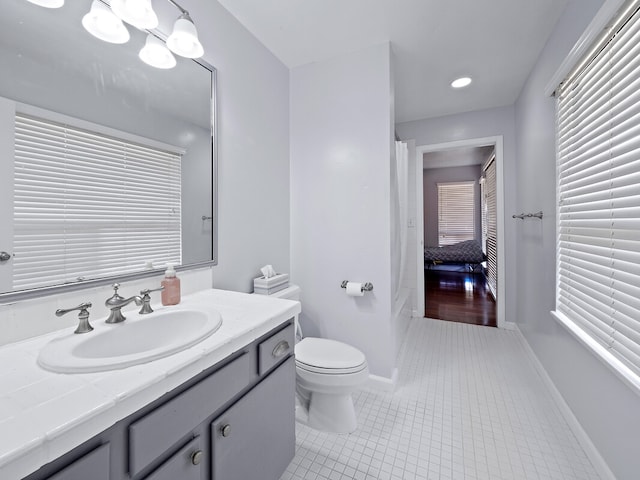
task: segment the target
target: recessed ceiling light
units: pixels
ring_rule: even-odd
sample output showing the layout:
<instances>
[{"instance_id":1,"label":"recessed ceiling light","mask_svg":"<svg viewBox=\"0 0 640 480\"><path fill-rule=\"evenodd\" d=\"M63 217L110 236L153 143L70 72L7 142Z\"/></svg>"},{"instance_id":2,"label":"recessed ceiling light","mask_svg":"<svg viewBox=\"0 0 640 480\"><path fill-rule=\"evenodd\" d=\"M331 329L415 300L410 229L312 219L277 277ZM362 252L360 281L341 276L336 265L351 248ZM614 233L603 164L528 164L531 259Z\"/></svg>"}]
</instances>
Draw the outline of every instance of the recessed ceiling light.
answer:
<instances>
[{"instance_id":1,"label":"recessed ceiling light","mask_svg":"<svg viewBox=\"0 0 640 480\"><path fill-rule=\"evenodd\" d=\"M456 88L463 88L471 84L473 80L469 77L460 77L451 82L451 87Z\"/></svg>"}]
</instances>

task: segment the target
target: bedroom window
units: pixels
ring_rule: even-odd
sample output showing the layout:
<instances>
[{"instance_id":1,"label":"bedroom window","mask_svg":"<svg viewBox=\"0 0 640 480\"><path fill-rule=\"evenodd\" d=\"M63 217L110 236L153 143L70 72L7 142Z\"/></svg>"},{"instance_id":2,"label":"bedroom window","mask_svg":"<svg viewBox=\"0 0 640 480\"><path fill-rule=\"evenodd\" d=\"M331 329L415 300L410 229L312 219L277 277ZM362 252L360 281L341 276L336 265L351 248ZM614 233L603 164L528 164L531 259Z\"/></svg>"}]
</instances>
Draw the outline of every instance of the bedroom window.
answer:
<instances>
[{"instance_id":1,"label":"bedroom window","mask_svg":"<svg viewBox=\"0 0 640 480\"><path fill-rule=\"evenodd\" d=\"M497 298L497 285L498 281L497 260L497 209L496 168L495 153L482 168L481 189L482 233L483 247L486 258L486 277L488 286L494 298Z\"/></svg>"},{"instance_id":2,"label":"bedroom window","mask_svg":"<svg viewBox=\"0 0 640 480\"><path fill-rule=\"evenodd\" d=\"M630 384L640 389L640 169L640 26L639 1L627 5L626 13L618 16L608 34L593 46L591 52L557 89L557 216L558 220L556 309L553 313L556 318L626 380Z\"/></svg>"},{"instance_id":3,"label":"bedroom window","mask_svg":"<svg viewBox=\"0 0 640 480\"><path fill-rule=\"evenodd\" d=\"M21 113L15 113L14 210L13 248L15 256L13 264L13 289L18 290L56 284L68 283L143 270L146 261L160 266L170 262L181 264L181 154L149 146L60 122Z\"/></svg>"},{"instance_id":4,"label":"bedroom window","mask_svg":"<svg viewBox=\"0 0 640 480\"><path fill-rule=\"evenodd\" d=\"M475 186L476 182L471 181L469 182L455 182L437 183L438 203L438 230L439 246L450 245L469 240L475 239Z\"/></svg>"}]
</instances>

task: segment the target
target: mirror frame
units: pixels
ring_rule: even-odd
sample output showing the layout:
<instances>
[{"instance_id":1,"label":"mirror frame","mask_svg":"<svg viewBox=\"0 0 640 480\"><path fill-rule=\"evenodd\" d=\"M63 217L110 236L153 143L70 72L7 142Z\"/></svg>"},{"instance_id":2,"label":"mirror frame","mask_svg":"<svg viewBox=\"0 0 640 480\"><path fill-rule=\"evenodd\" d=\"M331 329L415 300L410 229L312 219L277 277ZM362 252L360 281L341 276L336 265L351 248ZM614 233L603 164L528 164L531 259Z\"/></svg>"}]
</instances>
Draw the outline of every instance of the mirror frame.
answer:
<instances>
[{"instance_id":1,"label":"mirror frame","mask_svg":"<svg viewBox=\"0 0 640 480\"><path fill-rule=\"evenodd\" d=\"M191 263L174 267L178 271L186 271L215 266L218 262L218 164L217 145L218 141L217 114L217 69L201 58L192 60L204 68L208 69L211 73L211 151L212 173L211 185L212 189L212 260ZM148 270L121 275L117 275L77 282L36 288L12 292L0 293L0 305L14 303L19 301L31 299L107 285L114 283L121 283L164 274L165 267Z\"/></svg>"}]
</instances>

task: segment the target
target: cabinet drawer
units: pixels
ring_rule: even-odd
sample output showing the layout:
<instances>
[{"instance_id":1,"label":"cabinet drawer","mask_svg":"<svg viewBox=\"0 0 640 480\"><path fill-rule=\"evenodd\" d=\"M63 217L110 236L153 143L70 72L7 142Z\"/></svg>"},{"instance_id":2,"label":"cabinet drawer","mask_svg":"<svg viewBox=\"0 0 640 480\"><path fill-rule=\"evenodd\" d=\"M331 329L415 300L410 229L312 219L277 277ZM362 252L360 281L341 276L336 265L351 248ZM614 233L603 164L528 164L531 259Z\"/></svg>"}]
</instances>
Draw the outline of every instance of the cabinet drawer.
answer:
<instances>
[{"instance_id":1,"label":"cabinet drawer","mask_svg":"<svg viewBox=\"0 0 640 480\"><path fill-rule=\"evenodd\" d=\"M262 375L278 364L283 360L293 353L294 345L294 325L292 324L273 335L259 344L258 349L258 374Z\"/></svg>"},{"instance_id":2,"label":"cabinet drawer","mask_svg":"<svg viewBox=\"0 0 640 480\"><path fill-rule=\"evenodd\" d=\"M254 374L251 368L250 355L246 353L236 359L129 426L129 472L133 477L172 447L210 415L216 411L251 382Z\"/></svg>"},{"instance_id":3,"label":"cabinet drawer","mask_svg":"<svg viewBox=\"0 0 640 480\"><path fill-rule=\"evenodd\" d=\"M205 461L202 443L200 437L196 437L174 455L144 480L200 480L203 469L206 469L207 462Z\"/></svg>"},{"instance_id":4,"label":"cabinet drawer","mask_svg":"<svg viewBox=\"0 0 640 480\"><path fill-rule=\"evenodd\" d=\"M49 480L84 480L88 479L97 480L109 480L109 444L107 443L95 449L74 462L53 476L49 477Z\"/></svg>"}]
</instances>

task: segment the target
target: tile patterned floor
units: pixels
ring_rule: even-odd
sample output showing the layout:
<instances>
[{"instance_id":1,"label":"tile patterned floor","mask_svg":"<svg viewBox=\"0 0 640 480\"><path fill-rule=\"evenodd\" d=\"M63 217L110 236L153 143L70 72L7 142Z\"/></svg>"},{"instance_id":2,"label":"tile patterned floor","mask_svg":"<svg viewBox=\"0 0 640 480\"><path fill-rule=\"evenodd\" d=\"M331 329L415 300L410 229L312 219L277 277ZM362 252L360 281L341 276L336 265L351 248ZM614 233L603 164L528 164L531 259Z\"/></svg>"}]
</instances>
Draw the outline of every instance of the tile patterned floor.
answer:
<instances>
[{"instance_id":1,"label":"tile patterned floor","mask_svg":"<svg viewBox=\"0 0 640 480\"><path fill-rule=\"evenodd\" d=\"M519 332L427 319L412 319L399 362L400 377L394 394L364 389L353 396L360 427L351 435L319 433L297 422L296 456L280 480L403 480L416 479L441 480L596 479L600 478L568 426L524 350L524 341Z\"/></svg>"}]
</instances>

